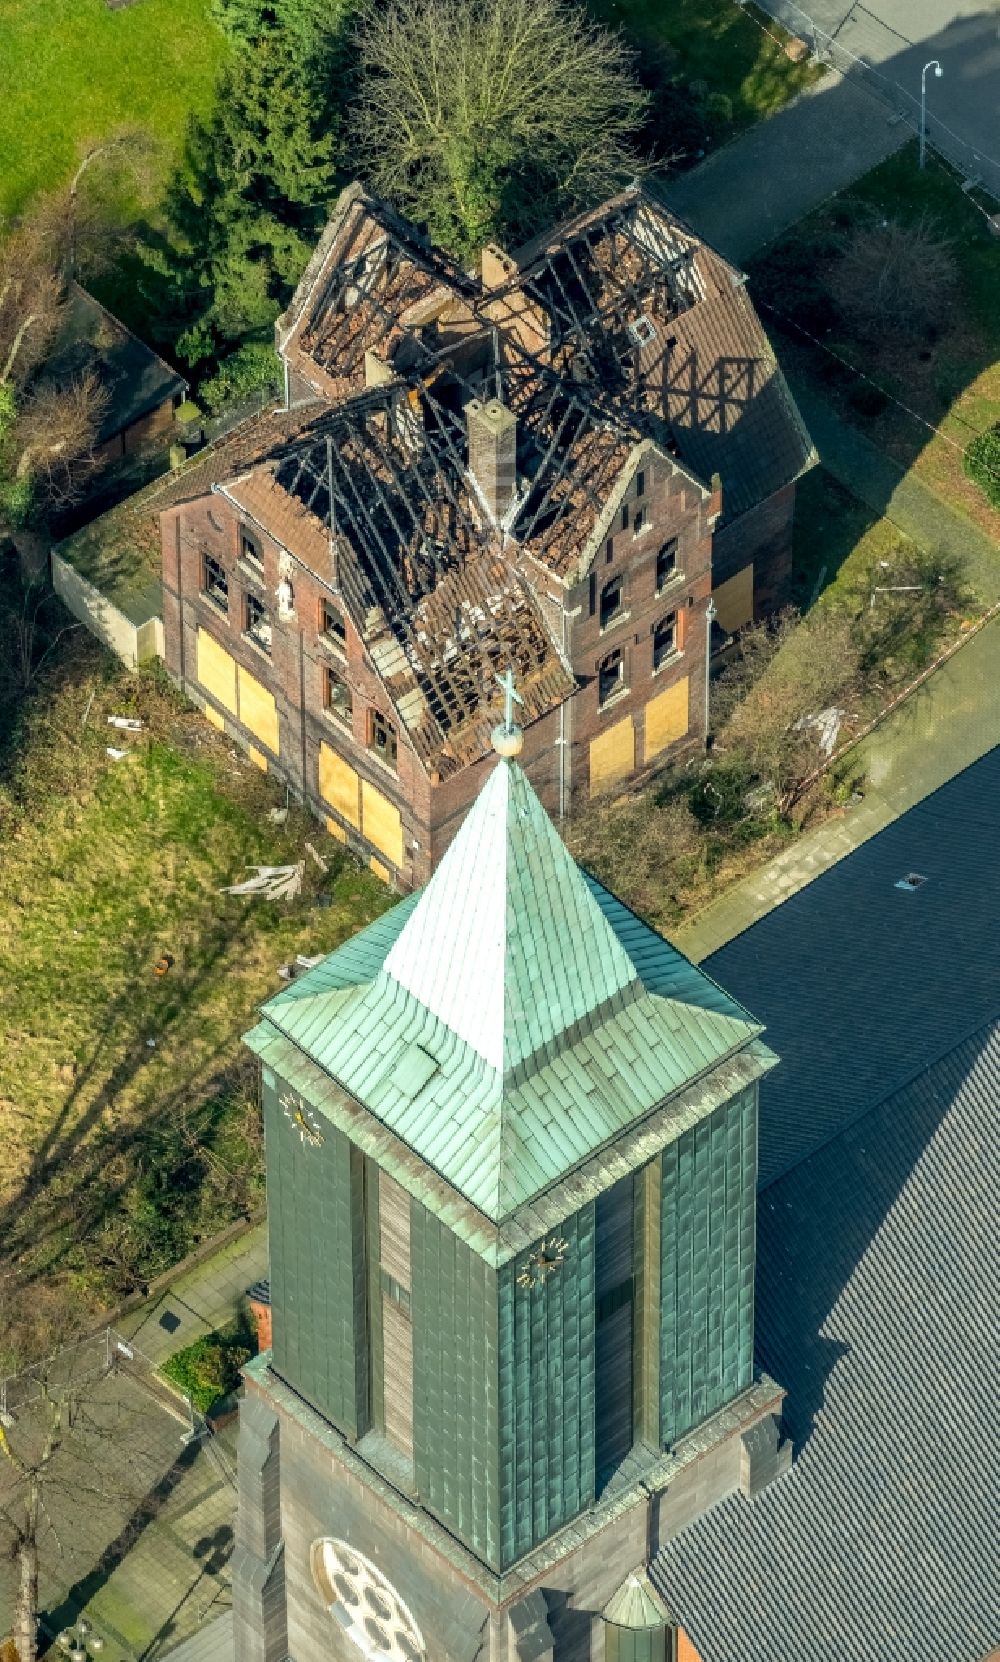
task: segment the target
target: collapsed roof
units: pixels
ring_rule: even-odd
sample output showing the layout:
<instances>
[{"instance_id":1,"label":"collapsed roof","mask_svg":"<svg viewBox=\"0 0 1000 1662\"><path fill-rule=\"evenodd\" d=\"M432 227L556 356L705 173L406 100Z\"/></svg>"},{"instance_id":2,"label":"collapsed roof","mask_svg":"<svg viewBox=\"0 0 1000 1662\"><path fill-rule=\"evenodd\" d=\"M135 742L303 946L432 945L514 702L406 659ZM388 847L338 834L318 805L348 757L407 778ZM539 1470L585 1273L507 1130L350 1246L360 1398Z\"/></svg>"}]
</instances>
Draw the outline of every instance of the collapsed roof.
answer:
<instances>
[{"instance_id":1,"label":"collapsed roof","mask_svg":"<svg viewBox=\"0 0 1000 1662\"><path fill-rule=\"evenodd\" d=\"M584 576L616 489L641 456L651 450L689 492L708 497L711 475L720 472L731 518L795 477L811 456L809 444L738 275L639 187L535 242L514 258L488 248L475 278L357 185L345 191L279 328L279 346L299 396L326 408L296 440L221 486L230 499L340 593L418 752L427 765L449 772L486 753L490 723L481 705L496 669L514 667L530 721L556 706L573 691L574 681L524 573L526 557L545 584L571 585ZM507 432L506 468L486 483L472 453L470 422L485 403Z\"/></svg>"}]
</instances>

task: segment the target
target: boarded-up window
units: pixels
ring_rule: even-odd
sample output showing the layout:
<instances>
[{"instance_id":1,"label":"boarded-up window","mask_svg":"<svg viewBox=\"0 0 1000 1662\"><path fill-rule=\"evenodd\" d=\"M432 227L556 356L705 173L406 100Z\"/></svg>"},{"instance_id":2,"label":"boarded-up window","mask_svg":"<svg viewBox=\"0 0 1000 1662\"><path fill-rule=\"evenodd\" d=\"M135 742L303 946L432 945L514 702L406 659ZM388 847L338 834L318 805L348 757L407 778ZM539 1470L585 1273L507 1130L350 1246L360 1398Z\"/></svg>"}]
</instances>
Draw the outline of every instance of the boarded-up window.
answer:
<instances>
[{"instance_id":1,"label":"boarded-up window","mask_svg":"<svg viewBox=\"0 0 1000 1662\"><path fill-rule=\"evenodd\" d=\"M754 600L753 565L749 564L713 591L713 598L716 606L718 622L727 633L733 633L753 620Z\"/></svg>"},{"instance_id":2,"label":"boarded-up window","mask_svg":"<svg viewBox=\"0 0 1000 1662\"><path fill-rule=\"evenodd\" d=\"M410 1198L408 1192L383 1172L379 1173L379 1234L382 1334L384 1427L386 1436L405 1454L413 1456L413 1347L410 1308L411 1273L410 1260Z\"/></svg>"},{"instance_id":3,"label":"boarded-up window","mask_svg":"<svg viewBox=\"0 0 1000 1662\"><path fill-rule=\"evenodd\" d=\"M398 808L385 796L367 781L362 781L362 831L366 839L384 854L393 865L400 867L403 862L403 838L401 816Z\"/></svg>"},{"instance_id":4,"label":"boarded-up window","mask_svg":"<svg viewBox=\"0 0 1000 1662\"><path fill-rule=\"evenodd\" d=\"M321 796L332 807L351 825L360 828L359 775L336 751L324 743L320 743L318 758L318 785Z\"/></svg>"},{"instance_id":5,"label":"boarded-up window","mask_svg":"<svg viewBox=\"0 0 1000 1662\"><path fill-rule=\"evenodd\" d=\"M648 703L645 712L645 762L649 761L670 744L685 736L689 726L689 679L684 677Z\"/></svg>"},{"instance_id":6,"label":"boarded-up window","mask_svg":"<svg viewBox=\"0 0 1000 1662\"><path fill-rule=\"evenodd\" d=\"M598 1484L607 1479L627 1456L633 1441L633 1318L634 1296L633 1263L633 1177L629 1175L597 1198L595 1209L595 1291L596 1297L595 1376L596 1461Z\"/></svg>"},{"instance_id":7,"label":"boarded-up window","mask_svg":"<svg viewBox=\"0 0 1000 1662\"><path fill-rule=\"evenodd\" d=\"M231 655L203 629L199 629L197 637L197 679L204 690L233 714L237 714L236 689L236 664Z\"/></svg>"},{"instance_id":8,"label":"boarded-up window","mask_svg":"<svg viewBox=\"0 0 1000 1662\"><path fill-rule=\"evenodd\" d=\"M274 753L278 753L279 747L278 719L275 700L270 691L240 665L238 672L239 704L239 720Z\"/></svg>"},{"instance_id":9,"label":"boarded-up window","mask_svg":"<svg viewBox=\"0 0 1000 1662\"><path fill-rule=\"evenodd\" d=\"M627 717L593 740L590 746L590 793L595 795L626 778L635 770L635 744L634 729L631 717Z\"/></svg>"}]
</instances>

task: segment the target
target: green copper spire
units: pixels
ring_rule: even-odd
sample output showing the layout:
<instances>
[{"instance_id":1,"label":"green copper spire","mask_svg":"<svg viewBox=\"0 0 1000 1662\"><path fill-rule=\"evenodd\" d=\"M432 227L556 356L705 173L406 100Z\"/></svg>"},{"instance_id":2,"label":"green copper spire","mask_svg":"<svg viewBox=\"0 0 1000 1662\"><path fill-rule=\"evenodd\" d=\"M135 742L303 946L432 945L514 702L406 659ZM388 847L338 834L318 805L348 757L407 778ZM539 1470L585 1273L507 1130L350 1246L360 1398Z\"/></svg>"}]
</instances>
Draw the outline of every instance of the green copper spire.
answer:
<instances>
[{"instance_id":1,"label":"green copper spire","mask_svg":"<svg viewBox=\"0 0 1000 1662\"><path fill-rule=\"evenodd\" d=\"M429 884L269 1001L248 1043L283 1078L294 1081L307 1061L389 1130L490 1222L499 1226L721 1061L750 1046L762 1029L741 1007L574 863L517 762L500 759ZM340 1112L336 1097L313 1091L316 1109L333 1117Z\"/></svg>"},{"instance_id":2,"label":"green copper spire","mask_svg":"<svg viewBox=\"0 0 1000 1662\"><path fill-rule=\"evenodd\" d=\"M508 1073L572 1026L602 1012L639 985L635 967L596 904L579 867L574 863L518 764L499 761L385 961L384 970L496 1071Z\"/></svg>"}]
</instances>

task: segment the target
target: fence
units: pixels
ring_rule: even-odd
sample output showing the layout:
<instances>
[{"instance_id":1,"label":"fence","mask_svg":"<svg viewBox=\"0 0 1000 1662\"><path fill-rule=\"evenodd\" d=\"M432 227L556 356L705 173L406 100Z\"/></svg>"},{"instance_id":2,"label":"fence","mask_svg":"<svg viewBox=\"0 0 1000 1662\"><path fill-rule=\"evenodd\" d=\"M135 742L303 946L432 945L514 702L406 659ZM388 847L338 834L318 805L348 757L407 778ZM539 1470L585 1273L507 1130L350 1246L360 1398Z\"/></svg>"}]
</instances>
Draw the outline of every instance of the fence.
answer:
<instances>
[{"instance_id":1,"label":"fence","mask_svg":"<svg viewBox=\"0 0 1000 1662\"><path fill-rule=\"evenodd\" d=\"M838 38L824 29L793 0L757 0L764 10L793 35L807 42L815 60L864 85L897 119L907 124L916 135L920 129L920 99L877 65L870 57L853 52ZM969 188L977 186L1000 202L1000 162L965 141L929 109L926 113L926 144L959 171ZM887 48L886 55L891 57L901 44L910 45L864 7L853 6L848 16L861 15L871 34L873 46ZM742 8L747 0L734 0Z\"/></svg>"},{"instance_id":2,"label":"fence","mask_svg":"<svg viewBox=\"0 0 1000 1662\"><path fill-rule=\"evenodd\" d=\"M203 1416L195 1411L189 1398L164 1380L145 1356L134 1344L110 1326L63 1348L45 1360L25 1367L17 1373L0 1379L0 1427L8 1428L16 1422L19 1415L43 1398L77 1400L113 1373L126 1375L180 1423L185 1442L204 1435L207 1429Z\"/></svg>"}]
</instances>

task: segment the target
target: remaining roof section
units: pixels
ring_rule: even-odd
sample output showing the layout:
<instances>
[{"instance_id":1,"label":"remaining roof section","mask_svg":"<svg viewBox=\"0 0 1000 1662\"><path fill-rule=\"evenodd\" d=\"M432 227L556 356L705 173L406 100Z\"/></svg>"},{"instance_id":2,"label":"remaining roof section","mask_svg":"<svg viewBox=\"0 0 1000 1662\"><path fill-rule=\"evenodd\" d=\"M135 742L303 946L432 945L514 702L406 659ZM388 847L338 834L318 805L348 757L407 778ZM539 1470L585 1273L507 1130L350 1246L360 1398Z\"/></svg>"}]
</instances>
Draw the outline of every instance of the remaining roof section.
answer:
<instances>
[{"instance_id":1,"label":"remaining roof section","mask_svg":"<svg viewBox=\"0 0 1000 1662\"><path fill-rule=\"evenodd\" d=\"M385 962L385 971L496 1071L508 1074L574 1025L623 1006L639 989L637 973L520 768L501 763L493 771Z\"/></svg>"},{"instance_id":2,"label":"remaining roof section","mask_svg":"<svg viewBox=\"0 0 1000 1662\"><path fill-rule=\"evenodd\" d=\"M365 367L368 352L391 374L410 370L428 351L433 352L474 323L472 308L478 286L459 266L384 203L367 196L356 183L344 191L278 328L282 352L289 364L321 396L338 401L370 384L371 366Z\"/></svg>"},{"instance_id":3,"label":"remaining roof section","mask_svg":"<svg viewBox=\"0 0 1000 1662\"><path fill-rule=\"evenodd\" d=\"M758 1219L757 1360L788 1387L784 1415L799 1452L790 1472L750 1504L738 1495L728 1499L660 1551L653 1573L705 1662L772 1656L784 1662L841 1662L846 1649L873 1662L980 1662L996 1641L1000 1608L1000 1562L996 1549L1000 1478L995 1432L1000 1419L998 1240L1000 1236L1000 1024L994 1021L762 1194Z\"/></svg>"},{"instance_id":4,"label":"remaining roof section","mask_svg":"<svg viewBox=\"0 0 1000 1662\"><path fill-rule=\"evenodd\" d=\"M186 390L187 382L77 283L71 283L65 313L54 345L45 365L45 379L59 385L92 373L109 396L97 434L99 443L111 438L153 410Z\"/></svg>"},{"instance_id":5,"label":"remaining roof section","mask_svg":"<svg viewBox=\"0 0 1000 1662\"><path fill-rule=\"evenodd\" d=\"M815 453L739 273L643 188L635 188L528 245L515 256L517 275L491 299L490 312L513 327L526 301L549 320L552 365L584 386L599 386L605 399L626 407L653 424L650 431L707 483L717 471L723 482L723 521L732 520L792 480L815 460Z\"/></svg>"},{"instance_id":6,"label":"remaining roof section","mask_svg":"<svg viewBox=\"0 0 1000 1662\"><path fill-rule=\"evenodd\" d=\"M250 1041L262 1056L281 1054L288 1039L492 1223L500 1224L729 1056L752 1047L760 1028L752 1018L574 865L519 768L499 762L431 883L415 902L409 899L342 951L308 974L269 1002ZM767 1065L755 1051L754 1070Z\"/></svg>"}]
</instances>

